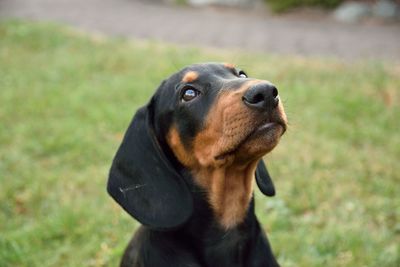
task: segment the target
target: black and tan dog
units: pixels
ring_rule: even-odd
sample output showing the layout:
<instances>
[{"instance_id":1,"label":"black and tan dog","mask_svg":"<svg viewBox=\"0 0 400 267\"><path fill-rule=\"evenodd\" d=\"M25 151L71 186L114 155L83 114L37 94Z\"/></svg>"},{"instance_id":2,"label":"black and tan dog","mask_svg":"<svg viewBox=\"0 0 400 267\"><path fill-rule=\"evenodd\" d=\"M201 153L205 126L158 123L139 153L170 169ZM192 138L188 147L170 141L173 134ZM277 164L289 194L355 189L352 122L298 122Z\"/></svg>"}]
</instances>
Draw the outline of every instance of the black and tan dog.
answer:
<instances>
[{"instance_id":1,"label":"black and tan dog","mask_svg":"<svg viewBox=\"0 0 400 267\"><path fill-rule=\"evenodd\" d=\"M245 267L278 266L267 239L254 213L253 189L254 177L261 191L270 197L276 193L262 157L276 146L286 129L286 117L276 89L270 82L250 78L242 71L229 64L196 64L185 68L164 81L160 86L148 104L137 111L128 129L113 162L108 183L108 192L127 212L143 224L133 237L124 254L121 266L144 267Z\"/></svg>"}]
</instances>

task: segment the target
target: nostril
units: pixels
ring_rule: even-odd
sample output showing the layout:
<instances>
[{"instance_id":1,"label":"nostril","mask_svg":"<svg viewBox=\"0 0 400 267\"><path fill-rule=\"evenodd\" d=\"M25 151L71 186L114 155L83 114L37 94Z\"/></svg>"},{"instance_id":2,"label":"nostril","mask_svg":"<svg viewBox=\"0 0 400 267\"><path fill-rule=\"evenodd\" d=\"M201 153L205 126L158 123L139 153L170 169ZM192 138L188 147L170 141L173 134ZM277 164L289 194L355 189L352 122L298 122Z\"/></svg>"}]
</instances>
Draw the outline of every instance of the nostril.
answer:
<instances>
[{"instance_id":1,"label":"nostril","mask_svg":"<svg viewBox=\"0 0 400 267\"><path fill-rule=\"evenodd\" d=\"M256 93L252 92L254 93L247 94L242 97L243 100L246 104L254 106L255 105L259 105L263 106L266 100L266 96L265 93L261 92Z\"/></svg>"},{"instance_id":2,"label":"nostril","mask_svg":"<svg viewBox=\"0 0 400 267\"><path fill-rule=\"evenodd\" d=\"M265 101L265 97L264 94L260 93L259 93L255 95L254 94L252 101L251 99L251 103L255 103L253 104Z\"/></svg>"},{"instance_id":3,"label":"nostril","mask_svg":"<svg viewBox=\"0 0 400 267\"><path fill-rule=\"evenodd\" d=\"M274 85L272 89L272 94L273 98L277 98L278 94L278 91L276 87Z\"/></svg>"}]
</instances>

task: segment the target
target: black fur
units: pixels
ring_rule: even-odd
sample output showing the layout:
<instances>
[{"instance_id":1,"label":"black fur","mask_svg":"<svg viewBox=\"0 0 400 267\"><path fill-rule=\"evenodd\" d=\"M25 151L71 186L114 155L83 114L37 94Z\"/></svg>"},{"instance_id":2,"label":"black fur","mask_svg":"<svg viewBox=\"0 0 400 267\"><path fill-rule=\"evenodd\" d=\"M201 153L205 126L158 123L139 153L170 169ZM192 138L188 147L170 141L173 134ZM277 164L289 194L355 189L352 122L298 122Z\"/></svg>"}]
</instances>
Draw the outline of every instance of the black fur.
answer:
<instances>
[{"instance_id":1,"label":"black fur","mask_svg":"<svg viewBox=\"0 0 400 267\"><path fill-rule=\"evenodd\" d=\"M233 229L225 230L218 224L209 205L204 191L195 184L189 171L180 164L168 146L165 137L171 125L176 125L183 138L184 145L190 146L190 142L202 128L203 120L206 116L223 83L230 82L232 88L240 87L241 83L237 70L231 70L220 64L198 64L184 69L163 82L147 105L137 111L127 131L113 162L108 183L108 192L129 214L143 224L134 236L127 248L121 262L122 267L184 267L245 267L278 266L266 236L259 224L254 212L254 199L250 203L245 220ZM202 99L187 105L180 104L182 89L186 85L181 82L183 74L189 70L195 70L200 77L191 85L202 92ZM274 185L262 160L257 166L256 175L257 183L263 193L270 196L275 194Z\"/></svg>"}]
</instances>

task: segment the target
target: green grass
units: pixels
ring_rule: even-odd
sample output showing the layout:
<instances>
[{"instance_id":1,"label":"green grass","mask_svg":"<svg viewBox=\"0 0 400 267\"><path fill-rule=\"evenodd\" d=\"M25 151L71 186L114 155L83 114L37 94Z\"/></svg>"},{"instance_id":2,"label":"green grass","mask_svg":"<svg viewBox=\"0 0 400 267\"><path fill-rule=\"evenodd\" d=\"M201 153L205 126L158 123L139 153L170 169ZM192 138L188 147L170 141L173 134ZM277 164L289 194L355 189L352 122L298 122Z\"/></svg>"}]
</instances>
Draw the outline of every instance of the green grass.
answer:
<instances>
[{"instance_id":1,"label":"green grass","mask_svg":"<svg viewBox=\"0 0 400 267\"><path fill-rule=\"evenodd\" d=\"M270 80L278 85L291 123L289 130L276 150L266 158L275 181L278 194L273 198L265 198L257 193L257 212L268 233L274 249L282 266L400 266L400 134L400 65L376 62L342 63L335 60L272 56L240 52L177 47L160 43L131 41L91 36L66 28L50 24L34 24L14 21L0 23L0 266L116 266L125 246L138 224L120 209L105 192L105 185L109 166L123 134L136 109L147 101L162 79L183 66L194 62L213 61L233 62L241 66L252 76Z\"/></svg>"},{"instance_id":2,"label":"green grass","mask_svg":"<svg viewBox=\"0 0 400 267\"><path fill-rule=\"evenodd\" d=\"M344 0L264 0L271 9L273 11L279 13L289 11L289 10L301 7L318 7L328 9L332 9L339 5Z\"/></svg>"}]
</instances>

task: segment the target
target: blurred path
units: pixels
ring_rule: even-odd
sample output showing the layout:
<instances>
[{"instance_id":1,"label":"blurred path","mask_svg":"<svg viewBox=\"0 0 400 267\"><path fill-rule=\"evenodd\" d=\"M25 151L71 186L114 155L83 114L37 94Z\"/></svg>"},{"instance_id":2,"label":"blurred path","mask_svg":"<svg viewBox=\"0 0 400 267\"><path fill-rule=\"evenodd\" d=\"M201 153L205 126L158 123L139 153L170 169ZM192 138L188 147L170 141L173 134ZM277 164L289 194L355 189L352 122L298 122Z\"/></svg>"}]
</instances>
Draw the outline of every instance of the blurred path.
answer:
<instances>
[{"instance_id":1,"label":"blurred path","mask_svg":"<svg viewBox=\"0 0 400 267\"><path fill-rule=\"evenodd\" d=\"M149 0L145 1L131 0L0 0L0 19L11 18L22 18L36 20L49 20L62 22L91 31L95 31L111 35L115 35L146 39L161 40L176 43L202 45L214 47L225 47L272 53L336 57L348 60L364 58L373 59L381 59L400 62L400 24L383 25L375 24L368 25L362 24L343 24L324 18L307 18L288 16L281 17L248 10L218 9L205 8L175 7L156 4Z\"/></svg>"}]
</instances>

